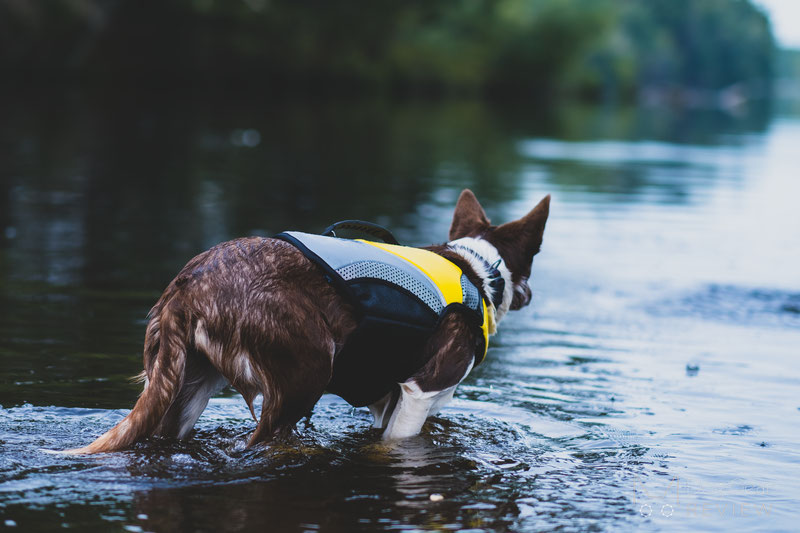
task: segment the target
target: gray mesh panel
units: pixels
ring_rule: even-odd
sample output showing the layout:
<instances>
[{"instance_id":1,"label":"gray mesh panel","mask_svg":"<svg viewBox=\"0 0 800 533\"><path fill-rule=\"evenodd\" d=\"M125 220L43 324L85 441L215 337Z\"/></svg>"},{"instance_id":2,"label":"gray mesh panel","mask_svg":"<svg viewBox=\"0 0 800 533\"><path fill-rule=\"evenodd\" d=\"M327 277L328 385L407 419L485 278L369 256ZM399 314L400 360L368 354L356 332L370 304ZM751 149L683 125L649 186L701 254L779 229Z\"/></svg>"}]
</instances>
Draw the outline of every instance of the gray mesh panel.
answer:
<instances>
[{"instance_id":1,"label":"gray mesh panel","mask_svg":"<svg viewBox=\"0 0 800 533\"><path fill-rule=\"evenodd\" d=\"M435 312L439 314L443 311L444 306L439 296L428 287L399 268L377 261L359 261L337 269L338 273L346 280L361 278L371 278L380 279L397 285L407 290L418 297Z\"/></svg>"},{"instance_id":2,"label":"gray mesh panel","mask_svg":"<svg viewBox=\"0 0 800 533\"><path fill-rule=\"evenodd\" d=\"M479 309L480 297L478 290L468 279L463 273L460 279L463 297L463 303L468 307L475 310Z\"/></svg>"}]
</instances>

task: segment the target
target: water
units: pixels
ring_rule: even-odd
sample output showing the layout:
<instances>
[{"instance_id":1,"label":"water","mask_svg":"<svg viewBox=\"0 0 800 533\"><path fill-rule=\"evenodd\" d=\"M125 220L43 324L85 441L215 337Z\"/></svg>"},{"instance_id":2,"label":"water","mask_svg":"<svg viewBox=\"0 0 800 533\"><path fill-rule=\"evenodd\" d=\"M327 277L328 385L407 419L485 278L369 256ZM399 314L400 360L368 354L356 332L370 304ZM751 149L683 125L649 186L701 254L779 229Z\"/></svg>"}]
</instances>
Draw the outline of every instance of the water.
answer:
<instances>
[{"instance_id":1,"label":"water","mask_svg":"<svg viewBox=\"0 0 800 533\"><path fill-rule=\"evenodd\" d=\"M129 531L337 531L418 530L529 531L550 530L791 531L800 499L800 367L796 364L800 342L800 217L796 163L800 119L754 108L741 116L572 106L537 112L522 108L491 108L475 102L269 102L257 95L59 91L8 95L1 144L4 173L0 188L0 359L0 522L32 532L66 528ZM319 230L335 219L364 218L387 224L408 244L444 241L455 197L468 185L498 222L522 215L546 193L554 195L543 250L534 263L534 305L509 316L493 339L487 359L460 387L455 402L426 425L422 435L392 447L382 445L367 413L327 394L290 441L248 451L243 444L254 425L241 398L228 389L213 400L187 442L152 440L128 452L76 459L42 452L85 444L124 416L139 392L127 379L139 371L146 313L165 285L189 257L217 242L240 235L267 235L285 229Z\"/></svg>"}]
</instances>

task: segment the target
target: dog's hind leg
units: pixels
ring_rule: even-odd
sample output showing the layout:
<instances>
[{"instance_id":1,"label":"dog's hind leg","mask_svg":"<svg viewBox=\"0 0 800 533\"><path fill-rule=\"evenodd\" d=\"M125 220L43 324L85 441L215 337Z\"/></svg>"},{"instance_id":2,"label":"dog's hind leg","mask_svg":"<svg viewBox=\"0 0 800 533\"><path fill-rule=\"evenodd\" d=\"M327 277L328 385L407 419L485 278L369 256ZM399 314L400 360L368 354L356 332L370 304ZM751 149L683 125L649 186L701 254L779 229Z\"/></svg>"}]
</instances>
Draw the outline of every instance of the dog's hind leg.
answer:
<instances>
[{"instance_id":1,"label":"dog's hind leg","mask_svg":"<svg viewBox=\"0 0 800 533\"><path fill-rule=\"evenodd\" d=\"M227 381L202 353L195 351L190 352L187 358L184 380L178 395L162 420L156 434L169 437L186 438L205 409L210 398L226 385Z\"/></svg>"},{"instance_id":2,"label":"dog's hind leg","mask_svg":"<svg viewBox=\"0 0 800 533\"><path fill-rule=\"evenodd\" d=\"M330 380L332 369L333 354L335 347L333 341L328 339L318 339L321 346L315 346L308 338L304 342L296 342L290 350L277 348L273 345L267 358L262 359L265 378L261 385L263 401L260 418L256 429L249 440L248 447L263 441L268 441L278 435L290 432L298 421L309 414L323 393Z\"/></svg>"}]
</instances>

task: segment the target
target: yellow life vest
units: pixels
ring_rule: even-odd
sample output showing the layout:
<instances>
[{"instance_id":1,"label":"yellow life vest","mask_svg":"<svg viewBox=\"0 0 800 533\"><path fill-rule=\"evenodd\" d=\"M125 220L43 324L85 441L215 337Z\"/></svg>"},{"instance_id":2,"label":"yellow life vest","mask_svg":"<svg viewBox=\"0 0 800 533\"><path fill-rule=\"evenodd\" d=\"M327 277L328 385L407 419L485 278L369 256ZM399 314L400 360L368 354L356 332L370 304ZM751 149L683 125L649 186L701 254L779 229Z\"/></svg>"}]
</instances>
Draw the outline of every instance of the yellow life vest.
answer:
<instances>
[{"instance_id":1,"label":"yellow life vest","mask_svg":"<svg viewBox=\"0 0 800 533\"><path fill-rule=\"evenodd\" d=\"M377 247L395 255L411 263L427 275L437 286L445 297L448 305L454 303L464 304L464 291L462 285L463 272L457 265L437 254L424 249L369 241L359 239L359 241ZM481 362L484 358L488 349L489 329L489 313L485 300L481 298L482 313L483 317L481 327L484 340L484 350L477 363Z\"/></svg>"},{"instance_id":2,"label":"yellow life vest","mask_svg":"<svg viewBox=\"0 0 800 533\"><path fill-rule=\"evenodd\" d=\"M339 395L355 406L368 405L377 401L414 374L427 363L426 344L446 313L461 312L480 332L482 341L474 353L476 366L484 359L487 351L492 309L481 295L481 290L471 282L457 265L437 254L422 249L362 240L356 240L297 232L285 232L275 236L294 245L308 258L319 266L328 280L353 306L358 316L359 325L335 356L333 374L328 390Z\"/></svg>"}]
</instances>

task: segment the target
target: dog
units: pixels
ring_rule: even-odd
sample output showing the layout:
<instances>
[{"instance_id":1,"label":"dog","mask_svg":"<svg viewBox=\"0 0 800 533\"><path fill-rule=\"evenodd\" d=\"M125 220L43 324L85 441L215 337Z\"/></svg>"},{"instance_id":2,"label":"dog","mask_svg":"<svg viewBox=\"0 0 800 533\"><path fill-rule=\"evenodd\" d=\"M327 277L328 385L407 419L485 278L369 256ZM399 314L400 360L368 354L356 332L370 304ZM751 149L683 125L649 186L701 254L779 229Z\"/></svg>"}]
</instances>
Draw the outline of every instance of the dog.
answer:
<instances>
[{"instance_id":1,"label":"dog","mask_svg":"<svg viewBox=\"0 0 800 533\"><path fill-rule=\"evenodd\" d=\"M248 447L290 433L297 422L307 415L336 378L336 363L359 330L359 306L344 296L323 269L289 241L272 238L241 238L217 245L190 260L168 287L149 313L144 349L143 391L128 416L89 445L65 453L86 454L123 450L151 435L186 439L212 396L229 384L243 396L257 425L248 442ZM539 252L549 211L549 194L523 218L493 227L473 192L465 188L457 201L447 243L424 248L461 272L463 287L475 286L483 309L467 312L447 311L466 306L456 302L439 316L432 330L416 329L427 332L412 359L420 363L380 398L366 397L377 428L382 428L385 441L418 435L427 417L435 413L452 398L457 385L466 377L486 349L486 330L491 333L509 310L518 310L531 302L530 278L533 258ZM392 353L391 346L379 336L364 337L368 353ZM374 381L371 375L359 375L348 384L354 394ZM263 397L260 415L256 416L253 404L258 394ZM483 315L483 326L478 323L469 313ZM376 372L392 363L370 365Z\"/></svg>"}]
</instances>

